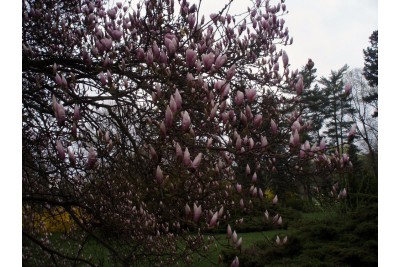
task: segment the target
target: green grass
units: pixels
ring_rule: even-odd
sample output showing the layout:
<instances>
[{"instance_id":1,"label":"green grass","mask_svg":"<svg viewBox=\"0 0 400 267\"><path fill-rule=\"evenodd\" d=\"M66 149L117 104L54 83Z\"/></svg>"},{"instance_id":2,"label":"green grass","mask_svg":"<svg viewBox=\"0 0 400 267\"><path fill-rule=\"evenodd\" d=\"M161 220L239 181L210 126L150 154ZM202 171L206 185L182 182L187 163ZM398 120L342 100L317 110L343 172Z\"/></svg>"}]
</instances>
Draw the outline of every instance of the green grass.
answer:
<instances>
[{"instance_id":1,"label":"green grass","mask_svg":"<svg viewBox=\"0 0 400 267\"><path fill-rule=\"evenodd\" d=\"M218 266L218 257L221 253L223 249L229 249L234 250L232 245L228 245L228 242L226 234L218 234L214 235L216 242L217 246L214 246L210 248L206 259L202 256L198 255L197 257L195 256L195 260L192 266L195 267L201 267ZM238 233L238 238L242 237L243 242L242 243L242 250L251 247L255 242L267 240L274 241L277 235L284 236L290 234L291 230L287 230L281 229L283 230L273 230L258 232ZM240 255L240 250L236 249L238 257Z\"/></svg>"}]
</instances>

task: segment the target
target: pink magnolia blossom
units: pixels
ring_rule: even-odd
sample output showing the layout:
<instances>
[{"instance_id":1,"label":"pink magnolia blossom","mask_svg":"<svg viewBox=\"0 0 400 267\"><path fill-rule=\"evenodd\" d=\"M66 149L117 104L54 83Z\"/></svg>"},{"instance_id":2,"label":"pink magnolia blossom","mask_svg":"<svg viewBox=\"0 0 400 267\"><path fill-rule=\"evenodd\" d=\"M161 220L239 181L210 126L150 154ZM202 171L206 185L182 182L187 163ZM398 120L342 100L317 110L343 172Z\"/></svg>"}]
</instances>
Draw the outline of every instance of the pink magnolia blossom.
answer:
<instances>
[{"instance_id":1,"label":"pink magnolia blossom","mask_svg":"<svg viewBox=\"0 0 400 267\"><path fill-rule=\"evenodd\" d=\"M266 147L268 144L267 138L264 136L262 136L261 139L261 147Z\"/></svg>"},{"instance_id":2,"label":"pink magnolia blossom","mask_svg":"<svg viewBox=\"0 0 400 267\"><path fill-rule=\"evenodd\" d=\"M163 137L165 137L167 132L166 131L166 127L164 122L161 122L160 125L160 132Z\"/></svg>"},{"instance_id":3,"label":"pink magnolia blossom","mask_svg":"<svg viewBox=\"0 0 400 267\"><path fill-rule=\"evenodd\" d=\"M107 11L107 15L109 16L111 20L115 20L116 19L116 15L117 13L116 9L113 8Z\"/></svg>"},{"instance_id":4,"label":"pink magnolia blossom","mask_svg":"<svg viewBox=\"0 0 400 267\"><path fill-rule=\"evenodd\" d=\"M56 116L57 122L58 120L59 125L63 125L66 119L65 111L64 107L61 103L57 103Z\"/></svg>"},{"instance_id":5,"label":"pink magnolia blossom","mask_svg":"<svg viewBox=\"0 0 400 267\"><path fill-rule=\"evenodd\" d=\"M261 114L256 114L258 115L255 115L253 119L253 123L256 128L260 127L263 118Z\"/></svg>"},{"instance_id":6,"label":"pink magnolia blossom","mask_svg":"<svg viewBox=\"0 0 400 267\"><path fill-rule=\"evenodd\" d=\"M170 56L174 55L178 47L177 39L175 35L166 35L164 40L166 48L167 48L168 53Z\"/></svg>"},{"instance_id":7,"label":"pink magnolia blossom","mask_svg":"<svg viewBox=\"0 0 400 267\"><path fill-rule=\"evenodd\" d=\"M195 169L197 169L199 166L201 162L202 158L202 153L199 153L195 158L192 163L192 167Z\"/></svg>"},{"instance_id":8,"label":"pink magnolia blossom","mask_svg":"<svg viewBox=\"0 0 400 267\"><path fill-rule=\"evenodd\" d=\"M235 104L239 106L241 106L242 105L244 100L244 96L243 92L239 91L237 91L235 98Z\"/></svg>"},{"instance_id":9,"label":"pink magnolia blossom","mask_svg":"<svg viewBox=\"0 0 400 267\"><path fill-rule=\"evenodd\" d=\"M97 154L93 147L90 147L88 153L87 168L89 169L93 168L97 161Z\"/></svg>"},{"instance_id":10,"label":"pink magnolia blossom","mask_svg":"<svg viewBox=\"0 0 400 267\"><path fill-rule=\"evenodd\" d=\"M165 114L165 123L166 127L170 128L172 125L173 120L173 116L172 112L169 105L168 107L167 105L167 108Z\"/></svg>"},{"instance_id":11,"label":"pink magnolia blossom","mask_svg":"<svg viewBox=\"0 0 400 267\"><path fill-rule=\"evenodd\" d=\"M183 153L180 145L177 141L175 144L176 156L178 158L183 158Z\"/></svg>"},{"instance_id":12,"label":"pink magnolia blossom","mask_svg":"<svg viewBox=\"0 0 400 267\"><path fill-rule=\"evenodd\" d=\"M73 167L74 166L76 165L76 160L75 156L73 152L70 148L66 149L68 150L68 154L70 163Z\"/></svg>"},{"instance_id":13,"label":"pink magnolia blossom","mask_svg":"<svg viewBox=\"0 0 400 267\"><path fill-rule=\"evenodd\" d=\"M191 123L191 120L189 115L187 111L184 111L182 114L182 127L184 131L187 131L188 130Z\"/></svg>"},{"instance_id":14,"label":"pink magnolia blossom","mask_svg":"<svg viewBox=\"0 0 400 267\"><path fill-rule=\"evenodd\" d=\"M197 206L194 202L193 207L193 221L196 222L198 221L201 215L202 211L201 205Z\"/></svg>"},{"instance_id":15,"label":"pink magnolia blossom","mask_svg":"<svg viewBox=\"0 0 400 267\"><path fill-rule=\"evenodd\" d=\"M159 165L158 164L156 171L156 179L158 183L158 184L162 184L164 179L163 173Z\"/></svg>"},{"instance_id":16,"label":"pink magnolia blossom","mask_svg":"<svg viewBox=\"0 0 400 267\"><path fill-rule=\"evenodd\" d=\"M58 154L58 157L62 160L66 159L65 158L65 150L60 141L58 139L56 142L56 146Z\"/></svg>"},{"instance_id":17,"label":"pink magnolia blossom","mask_svg":"<svg viewBox=\"0 0 400 267\"><path fill-rule=\"evenodd\" d=\"M274 198L273 199L273 203L272 201L273 205L276 205L278 202L278 197L276 194Z\"/></svg>"},{"instance_id":18,"label":"pink magnolia blossom","mask_svg":"<svg viewBox=\"0 0 400 267\"><path fill-rule=\"evenodd\" d=\"M232 262L230 267L239 267L239 260L237 256L236 256L234 260Z\"/></svg>"},{"instance_id":19,"label":"pink magnolia blossom","mask_svg":"<svg viewBox=\"0 0 400 267\"><path fill-rule=\"evenodd\" d=\"M197 60L197 54L194 50L190 49L187 49L186 52L186 61L189 68L194 67Z\"/></svg>"},{"instance_id":20,"label":"pink magnolia blossom","mask_svg":"<svg viewBox=\"0 0 400 267\"><path fill-rule=\"evenodd\" d=\"M239 138L237 138L235 146L237 148L235 149L240 151L242 146L242 140L239 136Z\"/></svg>"},{"instance_id":21,"label":"pink magnolia blossom","mask_svg":"<svg viewBox=\"0 0 400 267\"><path fill-rule=\"evenodd\" d=\"M253 88L245 90L246 96L246 97L250 103L254 101L256 96L256 89Z\"/></svg>"},{"instance_id":22,"label":"pink magnolia blossom","mask_svg":"<svg viewBox=\"0 0 400 267\"><path fill-rule=\"evenodd\" d=\"M260 199L263 199L264 198L264 194L261 188L259 188L258 191L258 195Z\"/></svg>"},{"instance_id":23,"label":"pink magnolia blossom","mask_svg":"<svg viewBox=\"0 0 400 267\"><path fill-rule=\"evenodd\" d=\"M177 105L174 97L171 95L170 99L169 106L173 114L175 114L178 108L177 109Z\"/></svg>"},{"instance_id":24,"label":"pink magnolia blossom","mask_svg":"<svg viewBox=\"0 0 400 267\"><path fill-rule=\"evenodd\" d=\"M352 87L353 86L349 83L348 82L345 86L344 91L345 89L345 94L346 96L350 95Z\"/></svg>"},{"instance_id":25,"label":"pink magnolia blossom","mask_svg":"<svg viewBox=\"0 0 400 267\"><path fill-rule=\"evenodd\" d=\"M255 171L252 176L252 180L251 180L254 184L257 180L257 174Z\"/></svg>"},{"instance_id":26,"label":"pink magnolia blossom","mask_svg":"<svg viewBox=\"0 0 400 267\"><path fill-rule=\"evenodd\" d=\"M303 76L302 78L301 74L295 86L297 94L297 95L301 95L304 87L303 80Z\"/></svg>"},{"instance_id":27,"label":"pink magnolia blossom","mask_svg":"<svg viewBox=\"0 0 400 267\"><path fill-rule=\"evenodd\" d=\"M233 243L236 243L237 241L237 234L235 230L232 235L232 239Z\"/></svg>"},{"instance_id":28,"label":"pink magnolia blossom","mask_svg":"<svg viewBox=\"0 0 400 267\"><path fill-rule=\"evenodd\" d=\"M186 166L190 166L191 165L190 154L190 153L187 147L186 148L184 152L183 158L183 162Z\"/></svg>"},{"instance_id":29,"label":"pink magnolia blossom","mask_svg":"<svg viewBox=\"0 0 400 267\"><path fill-rule=\"evenodd\" d=\"M296 148L299 144L300 146L300 137L297 129L296 129L293 135L293 144Z\"/></svg>"},{"instance_id":30,"label":"pink magnolia blossom","mask_svg":"<svg viewBox=\"0 0 400 267\"><path fill-rule=\"evenodd\" d=\"M180 93L178 89L177 88L174 94L174 98L177 106L177 109L180 109L182 105L182 99Z\"/></svg>"},{"instance_id":31,"label":"pink magnolia blossom","mask_svg":"<svg viewBox=\"0 0 400 267\"><path fill-rule=\"evenodd\" d=\"M349 141L352 141L354 139L356 132L356 128L357 128L356 124L353 124L349 132L348 137Z\"/></svg>"},{"instance_id":32,"label":"pink magnolia blossom","mask_svg":"<svg viewBox=\"0 0 400 267\"><path fill-rule=\"evenodd\" d=\"M235 74L236 72L236 65L232 65L228 70L226 74L227 75L226 78L227 80L231 80Z\"/></svg>"},{"instance_id":33,"label":"pink magnolia blossom","mask_svg":"<svg viewBox=\"0 0 400 267\"><path fill-rule=\"evenodd\" d=\"M214 227L216 225L218 218L218 212L215 212L211 219L210 223L209 224L209 228Z\"/></svg>"},{"instance_id":34,"label":"pink magnolia blossom","mask_svg":"<svg viewBox=\"0 0 400 267\"><path fill-rule=\"evenodd\" d=\"M62 85L62 81L61 77L57 74L55 76L55 81L58 86L61 86Z\"/></svg>"},{"instance_id":35,"label":"pink magnolia blossom","mask_svg":"<svg viewBox=\"0 0 400 267\"><path fill-rule=\"evenodd\" d=\"M240 237L236 243L235 247L239 249L241 248L242 244L242 237Z\"/></svg>"},{"instance_id":36,"label":"pink magnolia blossom","mask_svg":"<svg viewBox=\"0 0 400 267\"><path fill-rule=\"evenodd\" d=\"M146 61L147 65L152 65L154 60L153 53L150 49L148 52L147 50L146 57Z\"/></svg>"},{"instance_id":37,"label":"pink magnolia blossom","mask_svg":"<svg viewBox=\"0 0 400 267\"><path fill-rule=\"evenodd\" d=\"M267 222L269 219L269 212L267 210L264 212L264 216Z\"/></svg>"},{"instance_id":38,"label":"pink magnolia blossom","mask_svg":"<svg viewBox=\"0 0 400 267\"><path fill-rule=\"evenodd\" d=\"M238 183L236 185L236 189L238 193L241 193L242 189L242 185Z\"/></svg>"},{"instance_id":39,"label":"pink magnolia blossom","mask_svg":"<svg viewBox=\"0 0 400 267\"><path fill-rule=\"evenodd\" d=\"M224 206L223 206L219 209L218 214L218 218L221 218L223 216L224 210Z\"/></svg>"},{"instance_id":40,"label":"pink magnolia blossom","mask_svg":"<svg viewBox=\"0 0 400 267\"><path fill-rule=\"evenodd\" d=\"M215 57L214 53L210 52L210 53L206 55L202 55L202 58L205 70L207 71L211 69L212 64L214 63L214 59Z\"/></svg>"},{"instance_id":41,"label":"pink magnolia blossom","mask_svg":"<svg viewBox=\"0 0 400 267\"><path fill-rule=\"evenodd\" d=\"M191 13L191 14L188 15L188 21L190 30L191 28L192 30L194 26L196 21L195 15Z\"/></svg>"},{"instance_id":42,"label":"pink magnolia blossom","mask_svg":"<svg viewBox=\"0 0 400 267\"><path fill-rule=\"evenodd\" d=\"M246 175L249 175L251 172L250 166L247 164L246 167Z\"/></svg>"},{"instance_id":43,"label":"pink magnolia blossom","mask_svg":"<svg viewBox=\"0 0 400 267\"><path fill-rule=\"evenodd\" d=\"M287 54L284 50L282 53L282 59L284 68L288 65L289 59Z\"/></svg>"},{"instance_id":44,"label":"pink magnolia blossom","mask_svg":"<svg viewBox=\"0 0 400 267\"><path fill-rule=\"evenodd\" d=\"M215 63L215 67L216 69L220 69L225 63L227 59L227 56L225 55L220 55L216 58Z\"/></svg>"},{"instance_id":45,"label":"pink magnolia blossom","mask_svg":"<svg viewBox=\"0 0 400 267\"><path fill-rule=\"evenodd\" d=\"M80 110L78 105L75 105L74 110L74 114L73 119L74 121L78 121L80 118Z\"/></svg>"},{"instance_id":46,"label":"pink magnolia blossom","mask_svg":"<svg viewBox=\"0 0 400 267\"><path fill-rule=\"evenodd\" d=\"M232 230L230 225L228 223L227 230L227 237L230 238L231 238L232 234Z\"/></svg>"},{"instance_id":47,"label":"pink magnolia blossom","mask_svg":"<svg viewBox=\"0 0 400 267\"><path fill-rule=\"evenodd\" d=\"M325 150L326 149L326 145L325 138L322 138L320 142L320 150Z\"/></svg>"},{"instance_id":48,"label":"pink magnolia blossom","mask_svg":"<svg viewBox=\"0 0 400 267\"><path fill-rule=\"evenodd\" d=\"M107 84L107 81L103 72L100 72L99 76L100 78L100 80L103 86Z\"/></svg>"},{"instance_id":49,"label":"pink magnolia blossom","mask_svg":"<svg viewBox=\"0 0 400 267\"><path fill-rule=\"evenodd\" d=\"M186 202L185 209L185 213L186 217L189 217L191 213L191 210L188 204Z\"/></svg>"},{"instance_id":50,"label":"pink magnolia blossom","mask_svg":"<svg viewBox=\"0 0 400 267\"><path fill-rule=\"evenodd\" d=\"M111 36L114 40L119 41L120 41L121 38L123 34L120 30L114 30L111 32Z\"/></svg>"},{"instance_id":51,"label":"pink magnolia blossom","mask_svg":"<svg viewBox=\"0 0 400 267\"><path fill-rule=\"evenodd\" d=\"M271 130L273 134L277 134L278 132L278 128L274 120L272 118L270 123L271 127Z\"/></svg>"}]
</instances>

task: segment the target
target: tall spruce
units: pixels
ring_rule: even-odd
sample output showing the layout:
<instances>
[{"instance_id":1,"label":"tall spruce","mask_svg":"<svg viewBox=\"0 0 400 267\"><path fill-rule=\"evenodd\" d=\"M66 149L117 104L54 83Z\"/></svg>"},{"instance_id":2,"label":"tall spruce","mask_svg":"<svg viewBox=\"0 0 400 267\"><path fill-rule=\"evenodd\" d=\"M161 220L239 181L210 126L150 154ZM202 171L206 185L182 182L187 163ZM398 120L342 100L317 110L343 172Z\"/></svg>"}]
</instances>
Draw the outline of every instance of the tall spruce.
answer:
<instances>
[{"instance_id":1,"label":"tall spruce","mask_svg":"<svg viewBox=\"0 0 400 267\"><path fill-rule=\"evenodd\" d=\"M377 107L378 95L378 89L377 91L378 83L378 32L376 29L369 38L372 45L363 50L364 56L364 63L363 74L367 81L370 86L376 89L363 99L365 102L375 104ZM377 118L378 114L378 110L376 109L372 116Z\"/></svg>"},{"instance_id":2,"label":"tall spruce","mask_svg":"<svg viewBox=\"0 0 400 267\"><path fill-rule=\"evenodd\" d=\"M344 76L348 68L347 64L337 71L331 71L329 78L323 77L318 82L323 86L322 91L324 99L324 102L321 106L325 124L324 127L324 133L329 139L329 144L335 146L340 155L343 153L345 144L347 140L347 135L350 128L353 123L350 116L353 111L351 104L351 96L345 94L344 87L345 87Z\"/></svg>"},{"instance_id":3,"label":"tall spruce","mask_svg":"<svg viewBox=\"0 0 400 267\"><path fill-rule=\"evenodd\" d=\"M312 142L317 142L321 140L320 131L323 125L324 117L321 111L324 108L325 104L323 92L316 82L316 74L317 70L314 66L313 60L309 59L308 63L303 67L300 73L303 77L304 85L304 91L302 97L302 112L303 120L309 121L311 129L307 134L307 136L302 136L303 139L308 140Z\"/></svg>"}]
</instances>

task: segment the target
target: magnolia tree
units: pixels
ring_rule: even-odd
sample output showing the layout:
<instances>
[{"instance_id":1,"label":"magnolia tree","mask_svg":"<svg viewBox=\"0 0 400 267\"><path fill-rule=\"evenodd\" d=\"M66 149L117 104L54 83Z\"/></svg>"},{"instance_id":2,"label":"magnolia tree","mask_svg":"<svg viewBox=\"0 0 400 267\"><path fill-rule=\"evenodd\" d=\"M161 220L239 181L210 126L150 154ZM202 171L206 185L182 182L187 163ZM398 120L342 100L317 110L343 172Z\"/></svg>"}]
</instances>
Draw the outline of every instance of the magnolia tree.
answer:
<instances>
[{"instance_id":1,"label":"magnolia tree","mask_svg":"<svg viewBox=\"0 0 400 267\"><path fill-rule=\"evenodd\" d=\"M235 210L251 210L254 203L264 201L265 181L272 175L285 177L288 183L295 181L298 175L318 176L347 168L349 158L339 158L338 154L328 152L324 141L313 144L302 142L300 136L309 130L309 122L302 121L299 106L304 83L297 70L291 71L288 56L282 47L292 42L282 16L287 12L284 2L255 1L240 15L230 14L231 1L222 9L205 16L201 15L201 2L192 4L187 1L129 1L116 3L104 1L68 1L24 0L22 14L22 40L23 186L23 257L25 264L45 266L53 263L59 265L84 264L95 266L110 261L118 265L131 266L136 264L167 265L180 262L188 265L214 242L212 237L204 238L203 233L229 223ZM238 257L232 260L232 266L239 266L241 240L233 225L228 225L229 245L238 248ZM282 224L281 215L265 211L266 223ZM345 197L345 189L337 196Z\"/></svg>"}]
</instances>

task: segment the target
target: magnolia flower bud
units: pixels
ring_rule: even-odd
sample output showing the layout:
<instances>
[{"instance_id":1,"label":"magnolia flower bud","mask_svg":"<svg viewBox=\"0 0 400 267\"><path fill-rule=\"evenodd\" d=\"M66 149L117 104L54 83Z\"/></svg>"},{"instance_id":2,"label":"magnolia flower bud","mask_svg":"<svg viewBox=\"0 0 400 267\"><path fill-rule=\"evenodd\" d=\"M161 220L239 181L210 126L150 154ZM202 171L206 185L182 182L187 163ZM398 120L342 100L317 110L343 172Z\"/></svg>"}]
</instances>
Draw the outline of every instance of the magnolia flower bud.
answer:
<instances>
[{"instance_id":1,"label":"magnolia flower bud","mask_svg":"<svg viewBox=\"0 0 400 267\"><path fill-rule=\"evenodd\" d=\"M300 139L299 134L297 129L296 129L293 136L293 144L296 148L299 144L300 146Z\"/></svg>"},{"instance_id":2,"label":"magnolia flower bud","mask_svg":"<svg viewBox=\"0 0 400 267\"><path fill-rule=\"evenodd\" d=\"M225 55L219 55L215 61L215 67L216 69L220 69L225 63L227 59L227 56Z\"/></svg>"},{"instance_id":3,"label":"magnolia flower bud","mask_svg":"<svg viewBox=\"0 0 400 267\"><path fill-rule=\"evenodd\" d=\"M194 202L193 207L193 221L196 222L198 221L201 215L202 211L201 205L197 206Z\"/></svg>"},{"instance_id":4,"label":"magnolia flower bud","mask_svg":"<svg viewBox=\"0 0 400 267\"><path fill-rule=\"evenodd\" d=\"M89 169L93 168L97 161L97 155L93 147L90 147L88 153L87 168Z\"/></svg>"},{"instance_id":5,"label":"magnolia flower bud","mask_svg":"<svg viewBox=\"0 0 400 267\"><path fill-rule=\"evenodd\" d=\"M182 105L182 99L178 89L177 88L174 94L174 98L176 103L177 109L180 109Z\"/></svg>"},{"instance_id":6,"label":"magnolia flower bud","mask_svg":"<svg viewBox=\"0 0 400 267\"><path fill-rule=\"evenodd\" d=\"M160 167L161 166L157 166L156 173L156 178L157 182L161 185L163 181L164 177L163 179L163 173Z\"/></svg>"},{"instance_id":7,"label":"magnolia flower bud","mask_svg":"<svg viewBox=\"0 0 400 267\"><path fill-rule=\"evenodd\" d=\"M232 234L232 230L230 225L228 223L227 230L227 237L230 238L231 238Z\"/></svg>"},{"instance_id":8,"label":"magnolia flower bud","mask_svg":"<svg viewBox=\"0 0 400 267\"><path fill-rule=\"evenodd\" d=\"M59 140L56 141L56 146L58 154L58 157L62 160L66 159L65 158L65 152L64 148Z\"/></svg>"},{"instance_id":9,"label":"magnolia flower bud","mask_svg":"<svg viewBox=\"0 0 400 267\"><path fill-rule=\"evenodd\" d=\"M187 111L184 111L182 114L182 127L184 131L187 131L188 130L191 123L191 120L189 115Z\"/></svg>"},{"instance_id":10,"label":"magnolia flower bud","mask_svg":"<svg viewBox=\"0 0 400 267\"><path fill-rule=\"evenodd\" d=\"M185 213L186 217L190 217L189 216L191 212L191 210L188 204L186 202L185 209Z\"/></svg>"},{"instance_id":11,"label":"magnolia flower bud","mask_svg":"<svg viewBox=\"0 0 400 267\"><path fill-rule=\"evenodd\" d=\"M75 105L74 110L74 115L73 120L78 121L80 118L80 113L79 106L77 105Z\"/></svg>"},{"instance_id":12,"label":"magnolia flower bud","mask_svg":"<svg viewBox=\"0 0 400 267\"><path fill-rule=\"evenodd\" d=\"M74 154L70 148L68 148L68 152L69 160L71 165L74 166L76 165L76 159Z\"/></svg>"},{"instance_id":13,"label":"magnolia flower bud","mask_svg":"<svg viewBox=\"0 0 400 267\"><path fill-rule=\"evenodd\" d=\"M193 67L194 65L195 67L195 63L197 59L197 55L195 51L191 49L187 49L186 52L186 61L189 68Z\"/></svg>"},{"instance_id":14,"label":"magnolia flower bud","mask_svg":"<svg viewBox=\"0 0 400 267\"><path fill-rule=\"evenodd\" d=\"M235 104L239 106L241 106L242 105L244 100L244 96L243 92L239 91L237 91L235 98Z\"/></svg>"},{"instance_id":15,"label":"magnolia flower bud","mask_svg":"<svg viewBox=\"0 0 400 267\"><path fill-rule=\"evenodd\" d=\"M183 153L180 145L177 141L175 144L176 153L176 157L178 158L182 158L183 157Z\"/></svg>"},{"instance_id":16,"label":"magnolia flower bud","mask_svg":"<svg viewBox=\"0 0 400 267\"><path fill-rule=\"evenodd\" d=\"M282 53L282 58L284 69L288 64L289 59L287 54L284 50Z\"/></svg>"},{"instance_id":17,"label":"magnolia flower bud","mask_svg":"<svg viewBox=\"0 0 400 267\"><path fill-rule=\"evenodd\" d=\"M218 212L215 212L211 219L210 223L209 224L209 228L210 228L216 225L218 217Z\"/></svg>"},{"instance_id":18,"label":"magnolia flower bud","mask_svg":"<svg viewBox=\"0 0 400 267\"><path fill-rule=\"evenodd\" d=\"M272 118L270 123L271 127L271 130L273 134L277 134L278 132L278 128L274 120Z\"/></svg>"},{"instance_id":19,"label":"magnolia flower bud","mask_svg":"<svg viewBox=\"0 0 400 267\"><path fill-rule=\"evenodd\" d=\"M256 96L256 90L253 88L245 90L246 96L246 97L250 103L254 101Z\"/></svg>"},{"instance_id":20,"label":"magnolia flower bud","mask_svg":"<svg viewBox=\"0 0 400 267\"><path fill-rule=\"evenodd\" d=\"M240 249L242 244L242 237L240 237L237 242L236 244L236 248Z\"/></svg>"},{"instance_id":21,"label":"magnolia flower bud","mask_svg":"<svg viewBox=\"0 0 400 267\"><path fill-rule=\"evenodd\" d=\"M65 112L65 110L62 104L60 103L57 104L56 116L57 122L58 120L59 125L63 125L66 119Z\"/></svg>"},{"instance_id":22,"label":"magnolia flower bud","mask_svg":"<svg viewBox=\"0 0 400 267\"><path fill-rule=\"evenodd\" d=\"M349 132L348 137L350 143L354 138L356 133L356 126L357 128L356 124L353 124Z\"/></svg>"},{"instance_id":23,"label":"magnolia flower bud","mask_svg":"<svg viewBox=\"0 0 400 267\"><path fill-rule=\"evenodd\" d=\"M202 159L202 153L199 153L195 158L192 163L192 167L195 169L197 169L199 166Z\"/></svg>"},{"instance_id":24,"label":"magnolia flower bud","mask_svg":"<svg viewBox=\"0 0 400 267\"><path fill-rule=\"evenodd\" d=\"M262 136L261 139L261 147L266 147L268 144L267 138L264 136Z\"/></svg>"},{"instance_id":25,"label":"magnolia flower bud","mask_svg":"<svg viewBox=\"0 0 400 267\"><path fill-rule=\"evenodd\" d=\"M190 166L191 165L190 154L188 148L186 147L183 157L183 162L186 166Z\"/></svg>"},{"instance_id":26,"label":"magnolia flower bud","mask_svg":"<svg viewBox=\"0 0 400 267\"><path fill-rule=\"evenodd\" d=\"M345 86L344 91L345 89L345 94L346 96L350 95L352 87L353 86L349 83L348 82Z\"/></svg>"},{"instance_id":27,"label":"magnolia flower bud","mask_svg":"<svg viewBox=\"0 0 400 267\"><path fill-rule=\"evenodd\" d=\"M242 185L238 183L236 185L236 189L238 193L241 193L242 189Z\"/></svg>"},{"instance_id":28,"label":"magnolia flower bud","mask_svg":"<svg viewBox=\"0 0 400 267\"><path fill-rule=\"evenodd\" d=\"M300 76L295 86L297 94L297 95L301 95L302 92L304 87L303 81L303 77L301 76Z\"/></svg>"},{"instance_id":29,"label":"magnolia flower bud","mask_svg":"<svg viewBox=\"0 0 400 267\"><path fill-rule=\"evenodd\" d=\"M234 260L232 262L230 267L239 267L239 260L237 256L236 256Z\"/></svg>"},{"instance_id":30,"label":"magnolia flower bud","mask_svg":"<svg viewBox=\"0 0 400 267\"><path fill-rule=\"evenodd\" d=\"M214 63L214 59L215 57L214 53L210 52L210 53L206 55L202 55L202 58L205 70L207 71L211 69L212 64Z\"/></svg>"},{"instance_id":31,"label":"magnolia flower bud","mask_svg":"<svg viewBox=\"0 0 400 267\"><path fill-rule=\"evenodd\" d=\"M278 198L276 194L273 200L273 205L276 205L278 202Z\"/></svg>"},{"instance_id":32,"label":"magnolia flower bud","mask_svg":"<svg viewBox=\"0 0 400 267\"><path fill-rule=\"evenodd\" d=\"M162 123L161 121L160 126L160 132L162 137L165 137L166 135L166 127L163 121Z\"/></svg>"},{"instance_id":33,"label":"magnolia flower bud","mask_svg":"<svg viewBox=\"0 0 400 267\"><path fill-rule=\"evenodd\" d=\"M173 116L172 112L169 105L168 107L167 105L167 108L165 114L165 123L166 127L170 128L172 125L173 120Z\"/></svg>"}]
</instances>

